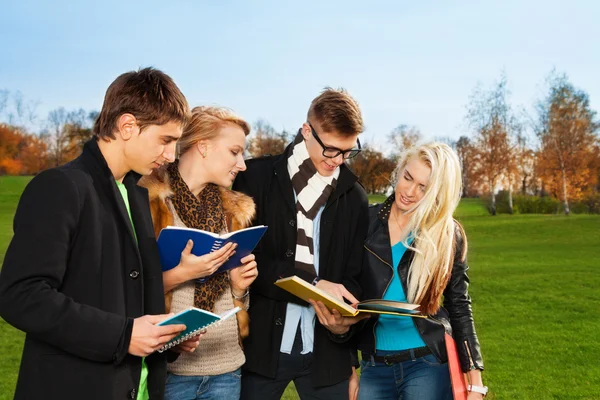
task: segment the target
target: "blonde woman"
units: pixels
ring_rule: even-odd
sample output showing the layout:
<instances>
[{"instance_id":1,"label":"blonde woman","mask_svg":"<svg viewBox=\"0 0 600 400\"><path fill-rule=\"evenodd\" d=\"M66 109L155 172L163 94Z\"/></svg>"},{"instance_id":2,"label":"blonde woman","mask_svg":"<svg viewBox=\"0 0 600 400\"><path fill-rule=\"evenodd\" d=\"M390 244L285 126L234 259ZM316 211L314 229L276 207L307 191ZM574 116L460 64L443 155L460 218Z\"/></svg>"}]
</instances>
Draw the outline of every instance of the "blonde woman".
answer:
<instances>
[{"instance_id":1,"label":"blonde woman","mask_svg":"<svg viewBox=\"0 0 600 400\"><path fill-rule=\"evenodd\" d=\"M250 130L250 125L227 109L214 107L195 107L178 144L179 156L175 162L154 171L152 175L142 178L140 185L148 188L152 217L156 235L167 225L185 226L219 233L248 227L255 213L254 201L249 197L229 189L238 173L246 169L243 157L246 138ZM176 313L193 306L220 314L236 306L243 307L237 319L231 319L207 331L200 340L198 348L192 352L182 352L176 361L169 364L164 399L194 399L239 398L241 383L241 367L245 360L240 340L248 335L248 322L247 311L249 304L248 288L258 274L253 254L242 259L243 265L226 273L211 275L235 252L235 248L229 245L216 252L199 257L189 254L194 245L191 241L183 252L180 265L162 274L168 309Z\"/></svg>"},{"instance_id":2,"label":"blonde woman","mask_svg":"<svg viewBox=\"0 0 600 400\"><path fill-rule=\"evenodd\" d=\"M471 385L468 400L481 399L487 390L482 383L481 373L483 366L479 343L475 332L468 289L469 281L466 261L467 241L463 228L452 217L460 199L461 189L461 172L457 154L448 146L441 143L429 143L408 150L403 156L396 170L397 182L394 193L384 203L370 207L370 225L365 245L364 262L360 280L364 298L379 298L420 304L420 310L431 318L426 319L389 316L372 317L358 335L358 348L362 353L359 399L401 399L438 400L452 398L444 339L445 330L451 331L456 342L463 371L468 373Z\"/></svg>"}]
</instances>

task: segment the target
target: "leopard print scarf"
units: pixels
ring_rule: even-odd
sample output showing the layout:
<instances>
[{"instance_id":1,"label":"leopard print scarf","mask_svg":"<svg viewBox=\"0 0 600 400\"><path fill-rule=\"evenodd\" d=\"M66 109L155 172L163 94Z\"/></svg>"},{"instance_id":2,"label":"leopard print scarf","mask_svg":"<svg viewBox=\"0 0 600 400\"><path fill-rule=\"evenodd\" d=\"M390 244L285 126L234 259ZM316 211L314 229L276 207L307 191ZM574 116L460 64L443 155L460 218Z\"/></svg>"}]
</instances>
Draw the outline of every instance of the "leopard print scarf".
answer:
<instances>
[{"instance_id":1,"label":"leopard print scarf","mask_svg":"<svg viewBox=\"0 0 600 400\"><path fill-rule=\"evenodd\" d=\"M215 233L221 233L227 230L226 217L223 208L221 196L217 185L209 184L196 196L191 192L179 173L177 160L168 166L167 170L169 174L171 188L174 194L170 199L177 214L186 227L203 230ZM214 311L215 302L227 289L230 285L227 273L218 273L201 282L198 279L195 283L194 300L194 307L210 311Z\"/></svg>"}]
</instances>

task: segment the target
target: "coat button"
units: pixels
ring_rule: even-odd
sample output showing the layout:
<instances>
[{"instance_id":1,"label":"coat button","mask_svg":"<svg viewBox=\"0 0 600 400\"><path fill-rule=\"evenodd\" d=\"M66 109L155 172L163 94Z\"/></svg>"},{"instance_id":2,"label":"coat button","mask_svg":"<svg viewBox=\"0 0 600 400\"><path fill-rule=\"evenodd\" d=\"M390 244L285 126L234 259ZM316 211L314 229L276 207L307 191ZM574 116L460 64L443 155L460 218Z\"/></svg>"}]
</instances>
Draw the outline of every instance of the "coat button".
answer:
<instances>
[{"instance_id":1,"label":"coat button","mask_svg":"<svg viewBox=\"0 0 600 400\"><path fill-rule=\"evenodd\" d=\"M137 395L137 391L136 389L132 389L129 393L129 398L132 399L136 399Z\"/></svg>"},{"instance_id":2,"label":"coat button","mask_svg":"<svg viewBox=\"0 0 600 400\"><path fill-rule=\"evenodd\" d=\"M295 226L296 222L295 220L290 220L289 223L293 228Z\"/></svg>"},{"instance_id":3,"label":"coat button","mask_svg":"<svg viewBox=\"0 0 600 400\"><path fill-rule=\"evenodd\" d=\"M285 254L288 258L293 256L294 254L294 252L290 249L288 249Z\"/></svg>"},{"instance_id":4,"label":"coat button","mask_svg":"<svg viewBox=\"0 0 600 400\"><path fill-rule=\"evenodd\" d=\"M281 318L276 318L275 323L276 326L283 326L283 322Z\"/></svg>"},{"instance_id":5,"label":"coat button","mask_svg":"<svg viewBox=\"0 0 600 400\"><path fill-rule=\"evenodd\" d=\"M129 275L132 279L137 279L139 275L139 272L136 270L132 270Z\"/></svg>"}]
</instances>

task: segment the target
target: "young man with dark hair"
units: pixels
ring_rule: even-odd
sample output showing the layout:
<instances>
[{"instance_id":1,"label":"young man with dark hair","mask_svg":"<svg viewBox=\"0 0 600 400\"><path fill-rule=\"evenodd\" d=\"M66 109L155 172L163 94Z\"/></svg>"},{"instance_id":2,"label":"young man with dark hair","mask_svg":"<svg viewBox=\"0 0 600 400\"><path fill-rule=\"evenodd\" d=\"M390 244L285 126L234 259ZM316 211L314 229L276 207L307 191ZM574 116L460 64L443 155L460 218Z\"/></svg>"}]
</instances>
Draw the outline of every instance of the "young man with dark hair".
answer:
<instances>
[{"instance_id":1,"label":"young man with dark hair","mask_svg":"<svg viewBox=\"0 0 600 400\"><path fill-rule=\"evenodd\" d=\"M102 109L94 127L95 138L86 143L81 156L65 165L42 172L29 183L21 197L14 220L14 236L6 253L0 277L0 316L26 334L15 399L163 399L167 355L154 352L185 327L181 325L159 327L156 323L165 319L162 274L150 213L147 190L137 186L137 180L162 164L174 160L176 143L188 118L189 108L186 99L169 76L151 67L119 76L108 88ZM193 340L180 349L190 351L194 346Z\"/></svg>"},{"instance_id":2,"label":"young man with dark hair","mask_svg":"<svg viewBox=\"0 0 600 400\"><path fill-rule=\"evenodd\" d=\"M283 154L247 161L247 170L238 174L233 188L253 197L257 208L257 224L267 225L268 229L255 252L259 275L251 287L252 299L250 310L250 336L243 342L247 360L242 378L242 399L279 399L291 380L303 399L348 399L349 379L352 373L351 353L345 342L351 335L350 328L357 319L343 318L326 310L317 310L312 306L274 285L275 280L295 275L340 298L355 302L360 289L356 279L360 272L363 247L368 221L367 195L353 174L343 163L360 152L358 136L363 130L361 112L355 100L343 90L326 88L311 104L306 121Z\"/></svg>"}]
</instances>

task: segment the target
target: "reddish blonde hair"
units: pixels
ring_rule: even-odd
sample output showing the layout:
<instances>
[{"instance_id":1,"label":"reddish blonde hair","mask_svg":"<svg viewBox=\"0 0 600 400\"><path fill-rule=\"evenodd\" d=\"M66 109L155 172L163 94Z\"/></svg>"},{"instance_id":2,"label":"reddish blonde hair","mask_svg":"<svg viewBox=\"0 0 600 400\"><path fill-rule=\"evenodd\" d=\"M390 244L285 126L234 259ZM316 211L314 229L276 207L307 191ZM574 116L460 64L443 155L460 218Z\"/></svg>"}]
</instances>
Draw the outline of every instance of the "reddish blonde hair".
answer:
<instances>
[{"instance_id":1,"label":"reddish blonde hair","mask_svg":"<svg viewBox=\"0 0 600 400\"><path fill-rule=\"evenodd\" d=\"M201 140L209 140L214 138L218 135L218 131L226 124L233 124L239 126L244 132L246 136L250 133L250 125L244 120L229 109L224 107L211 107L202 106L193 108L190 119L184 130L182 135L178 142L178 154L180 155L185 153Z\"/></svg>"}]
</instances>

